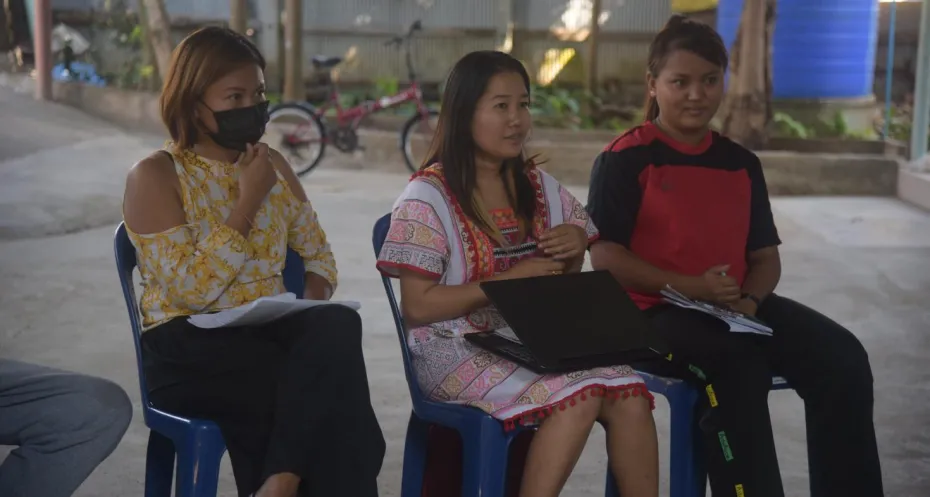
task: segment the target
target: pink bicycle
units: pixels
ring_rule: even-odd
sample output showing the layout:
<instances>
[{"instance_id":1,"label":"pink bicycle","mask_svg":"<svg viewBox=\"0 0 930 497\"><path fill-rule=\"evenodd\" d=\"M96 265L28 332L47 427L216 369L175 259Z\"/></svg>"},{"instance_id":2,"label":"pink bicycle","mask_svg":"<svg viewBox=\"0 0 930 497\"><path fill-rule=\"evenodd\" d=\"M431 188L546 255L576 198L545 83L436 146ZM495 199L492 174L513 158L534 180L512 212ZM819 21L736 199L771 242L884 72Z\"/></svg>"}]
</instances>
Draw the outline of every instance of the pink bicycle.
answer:
<instances>
[{"instance_id":1,"label":"pink bicycle","mask_svg":"<svg viewBox=\"0 0 930 497\"><path fill-rule=\"evenodd\" d=\"M322 160L327 144L331 144L345 154L365 149L359 143L357 131L360 123L367 115L412 102L416 105L416 112L403 126L400 133L400 145L407 167L415 172L425 158L426 149L435 129L431 122L439 112L426 107L413 65L410 46L413 34L422 29L421 21L415 21L405 35L392 38L384 45L404 48L406 64L410 83L406 89L394 95L367 101L350 108L343 108L340 102L340 91L331 77L327 90L329 96L322 106L316 108L309 102L289 102L274 106L270 112L269 129L281 135L280 143L275 144L288 159L298 176L303 176L313 170ZM311 59L314 68L331 70L343 62L343 58L318 55ZM328 123L326 113L331 108L335 110L335 123Z\"/></svg>"}]
</instances>

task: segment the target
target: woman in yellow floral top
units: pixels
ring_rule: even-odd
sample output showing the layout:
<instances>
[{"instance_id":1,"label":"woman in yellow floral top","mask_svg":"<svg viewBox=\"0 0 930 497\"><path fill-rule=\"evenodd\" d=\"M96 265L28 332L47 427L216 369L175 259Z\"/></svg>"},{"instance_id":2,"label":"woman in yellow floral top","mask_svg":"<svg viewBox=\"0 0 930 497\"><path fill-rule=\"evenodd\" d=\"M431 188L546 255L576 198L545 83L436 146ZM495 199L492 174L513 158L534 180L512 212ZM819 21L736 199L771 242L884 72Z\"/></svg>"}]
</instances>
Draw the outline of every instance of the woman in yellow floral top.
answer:
<instances>
[{"instance_id":1,"label":"woman in yellow floral top","mask_svg":"<svg viewBox=\"0 0 930 497\"><path fill-rule=\"evenodd\" d=\"M268 104L264 94L264 59L250 41L230 30L211 26L192 33L176 48L161 97L162 116L173 143L136 164L127 178L123 216L137 254L142 281L143 359L149 397L154 406L180 415L210 419L218 424L226 440L240 497L348 496L374 497L385 445L372 408L361 346L361 320L356 312L344 306L323 305L259 326L213 329L196 328L187 317L239 306L261 297L285 293L282 276L288 246L299 252L305 262L305 298L328 300L336 286L336 264L323 231L299 181L282 155L259 142L268 119Z\"/></svg>"}]
</instances>

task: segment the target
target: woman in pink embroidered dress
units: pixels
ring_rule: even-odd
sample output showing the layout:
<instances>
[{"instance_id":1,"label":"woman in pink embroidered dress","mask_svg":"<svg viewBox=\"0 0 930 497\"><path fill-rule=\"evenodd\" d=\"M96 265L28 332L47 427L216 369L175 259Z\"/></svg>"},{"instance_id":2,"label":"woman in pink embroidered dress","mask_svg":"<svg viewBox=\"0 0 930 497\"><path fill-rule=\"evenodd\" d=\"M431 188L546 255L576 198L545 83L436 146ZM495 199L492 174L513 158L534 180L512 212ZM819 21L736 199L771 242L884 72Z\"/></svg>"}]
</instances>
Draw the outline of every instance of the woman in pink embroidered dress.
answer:
<instances>
[{"instance_id":1,"label":"woman in pink embroidered dress","mask_svg":"<svg viewBox=\"0 0 930 497\"><path fill-rule=\"evenodd\" d=\"M594 423L599 420L607 429L610 466L623 495L643 497L658 496L658 463L656 434L651 410L653 400L640 377L628 366L621 365L561 375L540 375L468 343L462 335L507 326L476 283L490 279L510 279L580 271L588 244L599 234L580 203L552 177L535 167L523 155L523 144L531 128L528 75L519 60L500 52L485 51L468 54L455 65L448 79L430 161L415 175L393 207L391 226L377 265L382 272L400 278L403 314L408 328L408 340L419 384L431 399L476 407L505 422L507 429L518 423L541 423L531 444L521 486L521 496L557 496L578 459Z\"/></svg>"}]
</instances>

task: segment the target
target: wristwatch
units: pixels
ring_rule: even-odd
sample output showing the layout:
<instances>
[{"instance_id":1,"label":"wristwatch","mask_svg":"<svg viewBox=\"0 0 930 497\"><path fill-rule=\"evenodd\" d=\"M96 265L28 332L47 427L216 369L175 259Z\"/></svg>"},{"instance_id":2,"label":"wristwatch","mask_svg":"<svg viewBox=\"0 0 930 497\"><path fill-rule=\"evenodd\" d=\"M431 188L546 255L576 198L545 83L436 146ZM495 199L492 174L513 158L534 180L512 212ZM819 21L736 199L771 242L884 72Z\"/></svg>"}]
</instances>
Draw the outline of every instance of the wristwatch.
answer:
<instances>
[{"instance_id":1,"label":"wristwatch","mask_svg":"<svg viewBox=\"0 0 930 497\"><path fill-rule=\"evenodd\" d=\"M741 295L741 299L748 299L754 302L758 308L761 304L761 300L757 297L751 294L747 293L742 293Z\"/></svg>"}]
</instances>

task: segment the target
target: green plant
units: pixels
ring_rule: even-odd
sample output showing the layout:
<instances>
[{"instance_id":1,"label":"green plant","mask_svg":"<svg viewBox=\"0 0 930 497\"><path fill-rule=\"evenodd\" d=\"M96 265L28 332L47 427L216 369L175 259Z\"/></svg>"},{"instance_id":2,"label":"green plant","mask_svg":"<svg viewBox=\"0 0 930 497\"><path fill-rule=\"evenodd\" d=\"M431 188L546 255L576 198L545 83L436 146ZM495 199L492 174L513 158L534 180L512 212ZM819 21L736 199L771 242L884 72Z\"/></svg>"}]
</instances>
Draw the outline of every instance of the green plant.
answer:
<instances>
[{"instance_id":1,"label":"green plant","mask_svg":"<svg viewBox=\"0 0 930 497\"><path fill-rule=\"evenodd\" d=\"M138 21L137 16L130 11L126 0L109 0L103 5L106 15L100 17L101 21L93 23L91 30L102 30L108 35L109 41L104 48L92 47L89 56L93 64L99 68L104 67L105 59L124 58L119 70L102 74L108 83L119 88L140 90L153 88L156 75L154 65L145 62L143 54L144 46L144 32ZM115 48L119 55L112 56Z\"/></svg>"},{"instance_id":2,"label":"green plant","mask_svg":"<svg viewBox=\"0 0 930 497\"><path fill-rule=\"evenodd\" d=\"M838 111L834 113L832 120L823 118L820 120L821 126L824 130L824 135L833 138L840 138L848 136L850 133L850 129L848 121L844 113Z\"/></svg>"},{"instance_id":3,"label":"green plant","mask_svg":"<svg viewBox=\"0 0 930 497\"><path fill-rule=\"evenodd\" d=\"M576 129L581 129L583 122L580 114L581 108L580 99L569 90L555 87L535 86L531 92L533 103L531 107L531 113L537 126Z\"/></svg>"},{"instance_id":4,"label":"green plant","mask_svg":"<svg viewBox=\"0 0 930 497\"><path fill-rule=\"evenodd\" d=\"M614 118L607 121L600 126L603 128L609 129L618 133L621 133L637 125L632 122L626 121L618 118Z\"/></svg>"},{"instance_id":5,"label":"green plant","mask_svg":"<svg viewBox=\"0 0 930 497\"><path fill-rule=\"evenodd\" d=\"M642 111L605 103L602 98L586 90L565 88L554 86L533 85L531 89L532 100L531 111L535 126L577 130L609 130L615 132L622 132L642 122Z\"/></svg>"},{"instance_id":6,"label":"green plant","mask_svg":"<svg viewBox=\"0 0 930 497\"><path fill-rule=\"evenodd\" d=\"M400 91L399 82L396 77L380 77L375 79L375 97L377 98L396 95Z\"/></svg>"},{"instance_id":7,"label":"green plant","mask_svg":"<svg viewBox=\"0 0 930 497\"><path fill-rule=\"evenodd\" d=\"M773 118L773 122L775 126L775 134L779 136L793 138L808 139L814 137L814 132L802 123L796 120L791 116L782 112L775 112Z\"/></svg>"},{"instance_id":8,"label":"green plant","mask_svg":"<svg viewBox=\"0 0 930 497\"><path fill-rule=\"evenodd\" d=\"M903 104L892 105L887 138L907 143L910 140L912 131L913 107L911 103L912 96ZM876 134L882 134L885 119L883 114L880 118L876 119L873 129ZM930 129L927 129L928 139L930 139Z\"/></svg>"},{"instance_id":9,"label":"green plant","mask_svg":"<svg viewBox=\"0 0 930 497\"><path fill-rule=\"evenodd\" d=\"M832 118L823 118L808 125L783 112L776 112L773 117L774 131L775 136L802 139L812 139L818 137L835 139L874 140L877 134L871 130L853 130L844 112L838 111L833 114Z\"/></svg>"},{"instance_id":10,"label":"green plant","mask_svg":"<svg viewBox=\"0 0 930 497\"><path fill-rule=\"evenodd\" d=\"M899 105L893 105L891 109L891 116L888 127L888 134L887 138L906 142L910 140L912 125L912 117L911 108ZM876 124L876 132L882 133L884 126L884 116Z\"/></svg>"},{"instance_id":11,"label":"green plant","mask_svg":"<svg viewBox=\"0 0 930 497\"><path fill-rule=\"evenodd\" d=\"M853 130L849 124L846 114L841 111L836 111L831 119L822 119L819 124L818 134L825 137L844 139L859 139L861 140L874 138L874 134L869 130Z\"/></svg>"}]
</instances>

